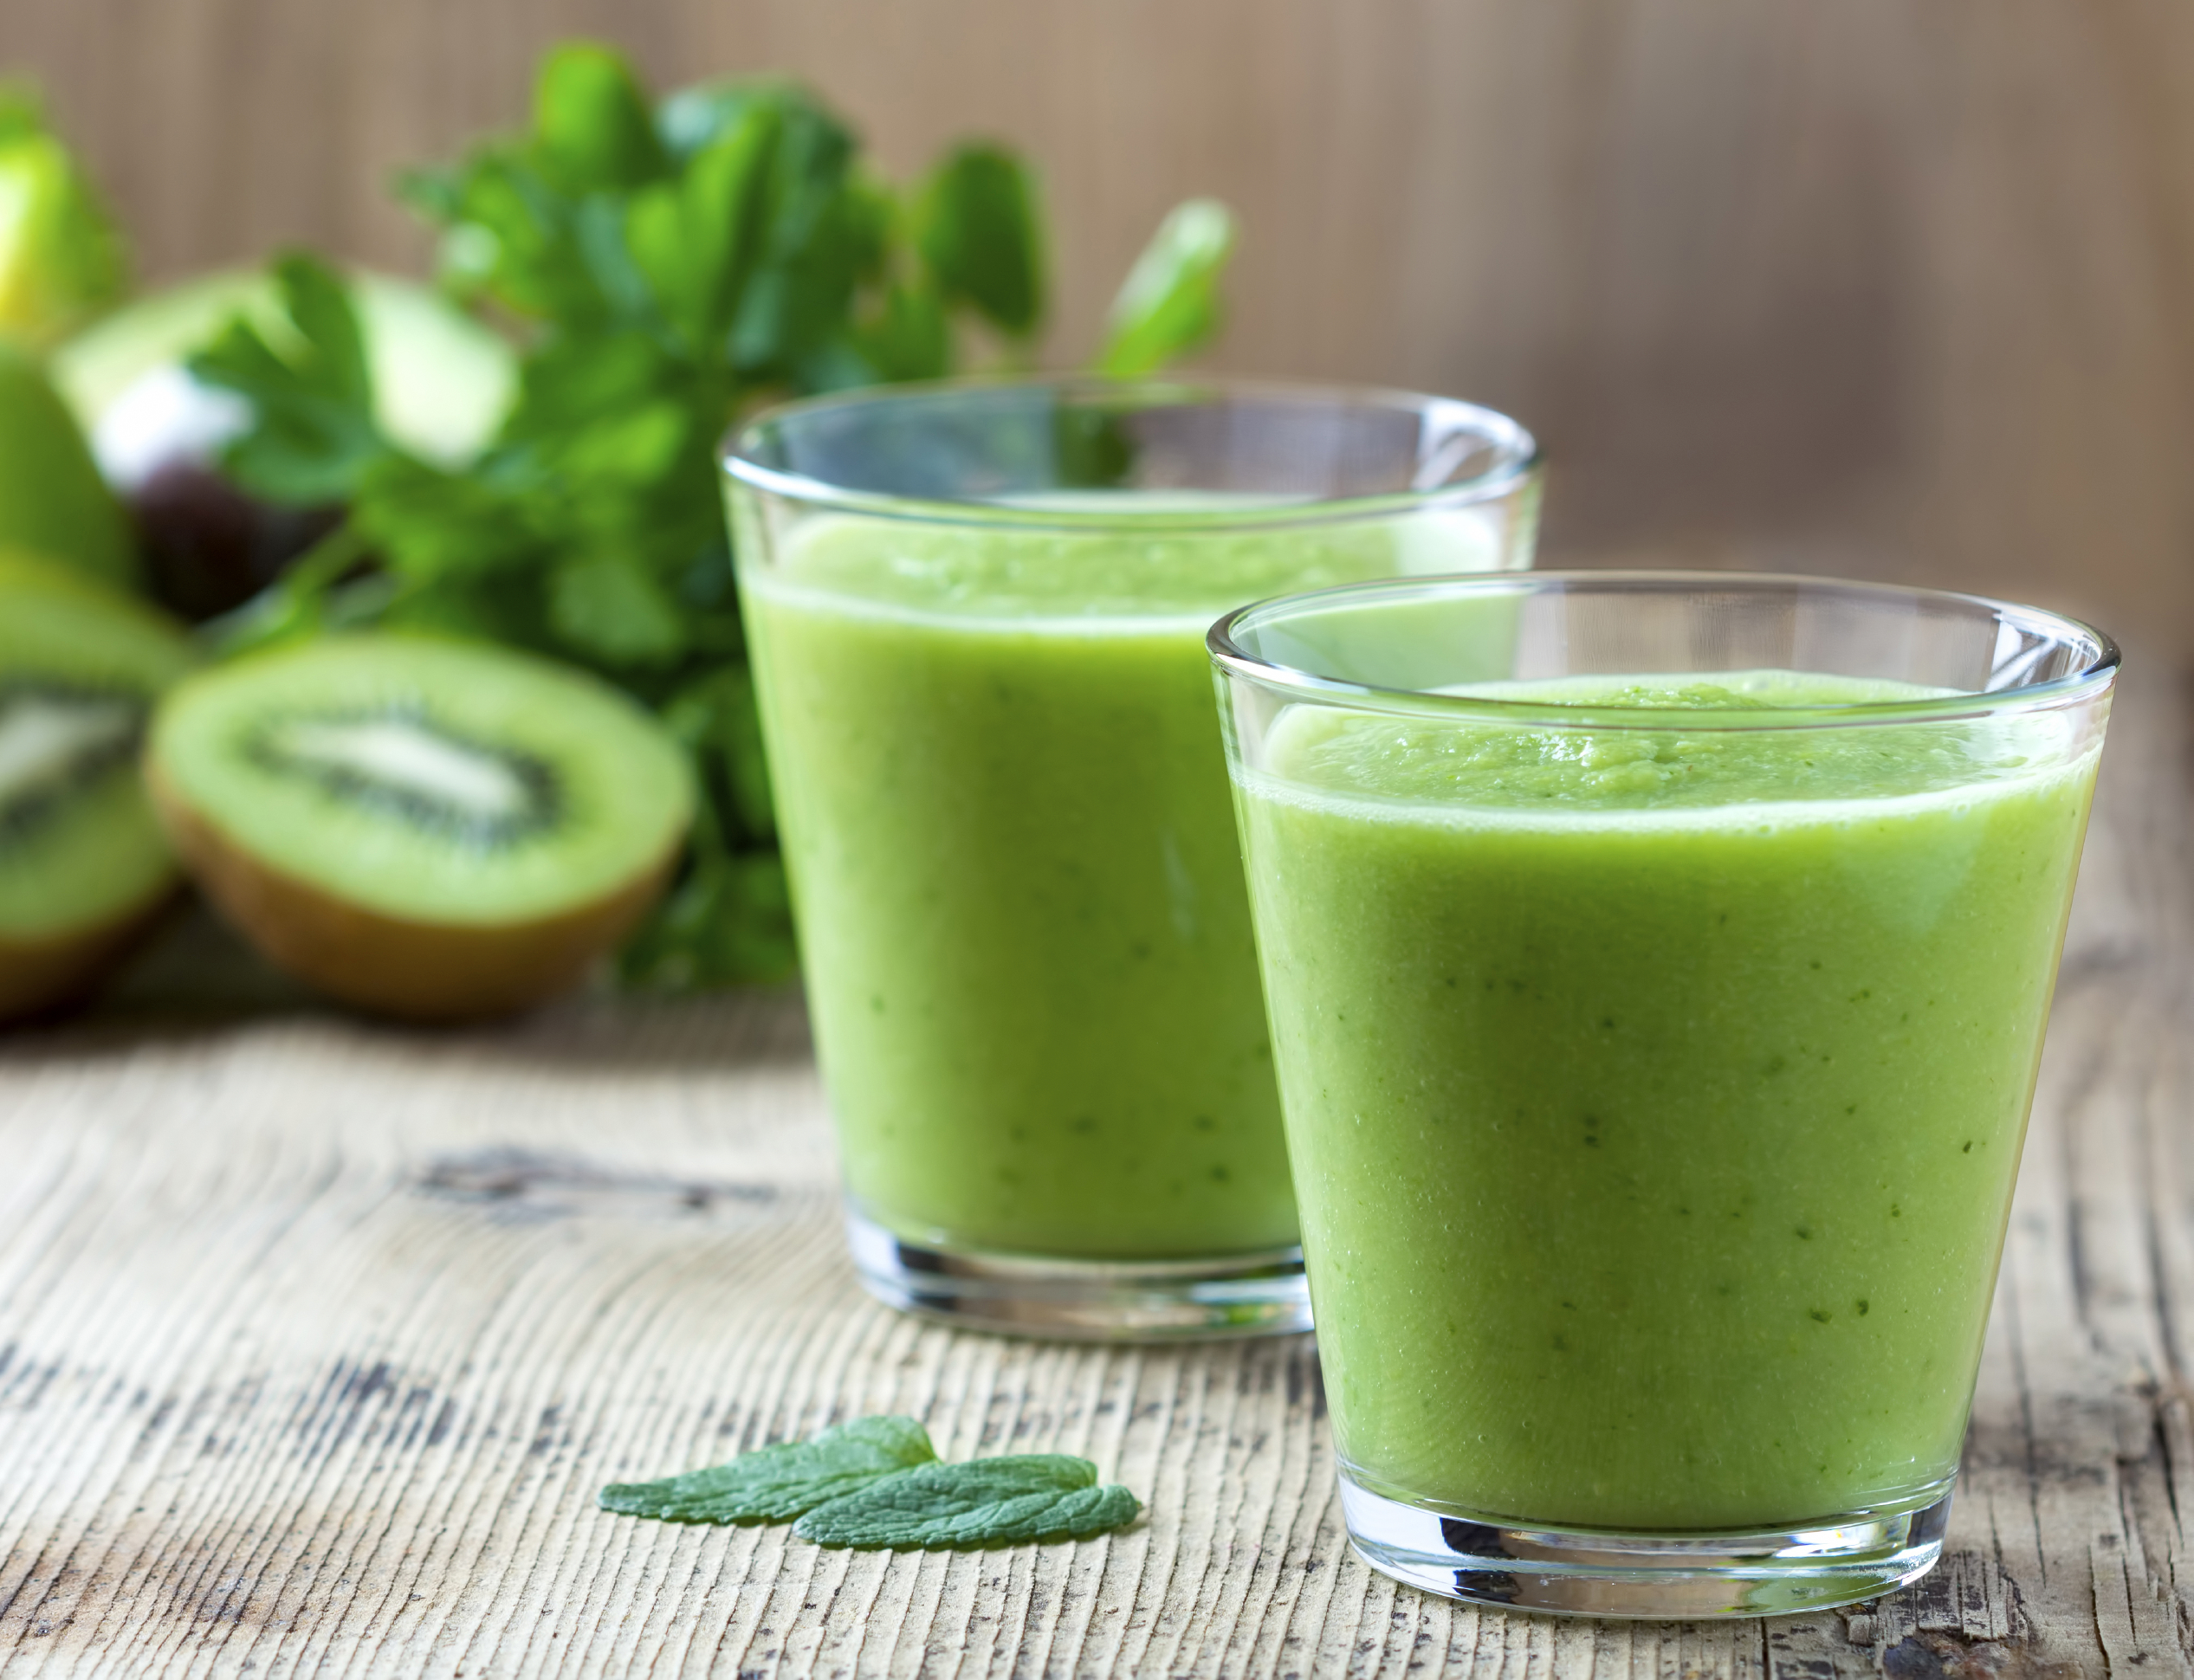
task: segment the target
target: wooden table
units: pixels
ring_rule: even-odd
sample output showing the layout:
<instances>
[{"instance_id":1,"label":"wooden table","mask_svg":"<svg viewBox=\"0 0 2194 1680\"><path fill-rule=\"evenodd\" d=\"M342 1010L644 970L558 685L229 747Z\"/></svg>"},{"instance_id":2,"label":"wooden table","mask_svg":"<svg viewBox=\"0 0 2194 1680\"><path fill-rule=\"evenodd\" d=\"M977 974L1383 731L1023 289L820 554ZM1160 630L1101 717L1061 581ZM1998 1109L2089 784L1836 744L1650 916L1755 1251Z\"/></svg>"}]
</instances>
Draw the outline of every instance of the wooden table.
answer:
<instances>
[{"instance_id":1,"label":"wooden table","mask_svg":"<svg viewBox=\"0 0 2194 1680\"><path fill-rule=\"evenodd\" d=\"M862 1297L840 1250L829 1137L797 1005L775 998L651 1007L575 1003L501 1031L432 1037L357 1024L297 1006L190 1020L146 996L72 1029L0 1040L0 1675L430 1676L534 1674L1793 1676L2006 1676L2188 1671L2194 1421L2184 1365L2194 1340L2194 1147L2186 1115L2194 985L2194 850L2181 691L2152 676L2121 703L2066 963L1945 1565L1920 1586L1860 1610L1764 1622L1596 1625L1471 1609L1402 1589L1356 1563L1343 1544L1314 1349L1307 1338L1169 1351L1056 1347L960 1334L892 1315ZM605 1516L592 1503L600 1483L693 1466L856 1412L921 1414L946 1456L1052 1448L1085 1454L1146 1497L1147 1521L1105 1541L951 1556L825 1553L773 1528L693 1529Z\"/></svg>"}]
</instances>

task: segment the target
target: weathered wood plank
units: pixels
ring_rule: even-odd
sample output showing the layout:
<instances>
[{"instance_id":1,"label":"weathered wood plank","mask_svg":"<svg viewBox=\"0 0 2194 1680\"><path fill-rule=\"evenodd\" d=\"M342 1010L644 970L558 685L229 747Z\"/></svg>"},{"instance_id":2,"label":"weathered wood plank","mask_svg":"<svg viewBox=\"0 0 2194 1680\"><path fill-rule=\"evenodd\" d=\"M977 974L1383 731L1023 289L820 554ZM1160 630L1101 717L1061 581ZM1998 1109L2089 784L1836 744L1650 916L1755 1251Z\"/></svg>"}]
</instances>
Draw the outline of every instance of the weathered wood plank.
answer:
<instances>
[{"instance_id":1,"label":"weathered wood plank","mask_svg":"<svg viewBox=\"0 0 2194 1680\"><path fill-rule=\"evenodd\" d=\"M2194 1455L2194 1147L2187 1129L2194 1018L2194 902L2182 695L2138 678L2115 726L1945 1566L1924 1585L1855 1612L1714 1626L1568 1624L1466 1609L1395 1586L1346 1554L1310 1341L1180 1350L1079 1348L970 1337L896 1317L862 1298L839 1252L830 1145L795 1005L767 998L643 1010L582 1003L496 1033L407 1035L293 1010L191 1024L128 1016L0 1045L0 1675L314 1675L1471 1676L1476 1680L2172 1673L2191 1669L2184 1504ZM971 1555L894 1557L819 1552L775 1529L692 1530L605 1516L593 1489L882 1408L922 1414L948 1456L1004 1449L1082 1451L1147 1496L1149 1520L1107 1541Z\"/></svg>"}]
</instances>

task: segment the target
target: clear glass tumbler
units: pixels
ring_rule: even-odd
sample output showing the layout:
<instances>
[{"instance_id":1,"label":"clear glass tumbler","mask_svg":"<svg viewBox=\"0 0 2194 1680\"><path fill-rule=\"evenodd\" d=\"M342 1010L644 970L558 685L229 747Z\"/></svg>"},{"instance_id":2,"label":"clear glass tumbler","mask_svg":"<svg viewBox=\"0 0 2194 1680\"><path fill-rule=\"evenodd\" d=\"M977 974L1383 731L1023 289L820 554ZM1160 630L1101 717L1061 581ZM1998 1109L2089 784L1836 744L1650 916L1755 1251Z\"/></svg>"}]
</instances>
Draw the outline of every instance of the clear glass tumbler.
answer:
<instances>
[{"instance_id":1,"label":"clear glass tumbler","mask_svg":"<svg viewBox=\"0 0 2194 1680\"><path fill-rule=\"evenodd\" d=\"M1399 394L1220 384L1025 382L893 389L799 404L762 417L736 438L726 459L741 594L822 1073L838 1127L853 1256L867 1287L887 1302L987 1328L1071 1338L1207 1335L1305 1329L1308 1306L1249 920L1202 636L1217 613L1275 591L1375 577L1528 565L1536 501L1533 442L1511 421L1464 404Z\"/></svg>"},{"instance_id":2,"label":"clear glass tumbler","mask_svg":"<svg viewBox=\"0 0 2194 1680\"><path fill-rule=\"evenodd\" d=\"M1791 577L1606 572L1396 581L1298 595L1237 611L1211 632L1348 1525L1373 1567L1440 1594L1548 1612L1679 1618L1787 1612L1861 1599L1924 1573L1940 1552L2118 660L2106 636L2053 614L1966 596Z\"/></svg>"}]
</instances>

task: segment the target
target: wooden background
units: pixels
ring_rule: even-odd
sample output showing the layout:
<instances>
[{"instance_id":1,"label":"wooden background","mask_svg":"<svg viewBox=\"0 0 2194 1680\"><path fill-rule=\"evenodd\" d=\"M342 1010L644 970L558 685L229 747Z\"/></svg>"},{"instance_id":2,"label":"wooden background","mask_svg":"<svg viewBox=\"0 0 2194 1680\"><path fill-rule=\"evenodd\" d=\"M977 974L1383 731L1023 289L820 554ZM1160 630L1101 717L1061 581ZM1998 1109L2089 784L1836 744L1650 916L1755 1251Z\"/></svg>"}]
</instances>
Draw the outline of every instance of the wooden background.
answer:
<instances>
[{"instance_id":1,"label":"wooden background","mask_svg":"<svg viewBox=\"0 0 2194 1680\"><path fill-rule=\"evenodd\" d=\"M381 191L387 171L520 114L540 47L574 30L622 42L661 81L773 67L806 75L857 120L895 172L970 131L1008 136L1039 158L1052 191L1061 288L1054 356L1084 353L1116 279L1166 205L1191 191L1229 198L1246 223L1224 367L1433 386L1510 409L1541 432L1557 460L1547 558L1594 563L1653 558L1945 581L2074 606L2157 649L2194 649L2194 17L2184 0L3 0L0 65L36 74L125 211L151 275L245 258L287 238L400 267L419 263L423 243Z\"/></svg>"}]
</instances>

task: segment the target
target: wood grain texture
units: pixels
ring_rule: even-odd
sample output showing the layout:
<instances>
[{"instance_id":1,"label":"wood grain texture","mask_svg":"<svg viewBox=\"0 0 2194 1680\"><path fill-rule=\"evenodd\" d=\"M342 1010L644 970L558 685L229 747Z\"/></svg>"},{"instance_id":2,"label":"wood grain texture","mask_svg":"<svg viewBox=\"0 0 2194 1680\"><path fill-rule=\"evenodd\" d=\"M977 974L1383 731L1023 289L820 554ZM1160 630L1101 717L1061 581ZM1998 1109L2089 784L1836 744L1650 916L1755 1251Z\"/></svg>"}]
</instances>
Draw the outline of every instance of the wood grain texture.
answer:
<instances>
[{"instance_id":1,"label":"wood grain texture","mask_svg":"<svg viewBox=\"0 0 2194 1680\"><path fill-rule=\"evenodd\" d=\"M1057 211L1058 360L1086 354L1110 289L1164 208L1188 192L1219 192L1243 214L1233 330L1216 360L1237 370L1410 384L1465 394L1518 413L1551 445L1549 556L1601 564L1679 547L1698 563L1931 579L2066 604L2194 651L2194 10L2153 0L1840 0L1829 6L1709 0L10 0L0 11L0 64L37 73L126 211L149 273L167 276L298 239L397 267L418 263L424 244L382 188L387 173L520 116L539 48L573 30L620 41L661 81L776 68L808 77L860 121L888 169L905 172L970 131L1011 137L1042 162Z\"/></svg>"},{"instance_id":2,"label":"wood grain texture","mask_svg":"<svg viewBox=\"0 0 2194 1680\"><path fill-rule=\"evenodd\" d=\"M2187 1128L2194 1018L2194 894L2184 849L2194 804L2181 689L2139 674L2113 727L1945 1566L1920 1586L1852 1612L1723 1625L1573 1624L1466 1608L1394 1586L1345 1551L1314 1350L1307 1338L1184 1350L1079 1348L976 1337L894 1315L862 1297L840 1250L829 1140L797 1006L769 997L644 1009L581 1002L498 1031L432 1036L354 1025L298 1010L189 1025L142 1013L0 1041L0 1680L32 1676L1464 1676L1504 1680L2017 1677L2194 1672L2185 1502L2194 1497L2194 1140ZM1085 1454L1147 1500L1147 1520L1108 1540L967 1555L825 1553L773 1528L691 1529L605 1515L593 1491L884 1409L924 1417L944 1454L1059 1450Z\"/></svg>"}]
</instances>

